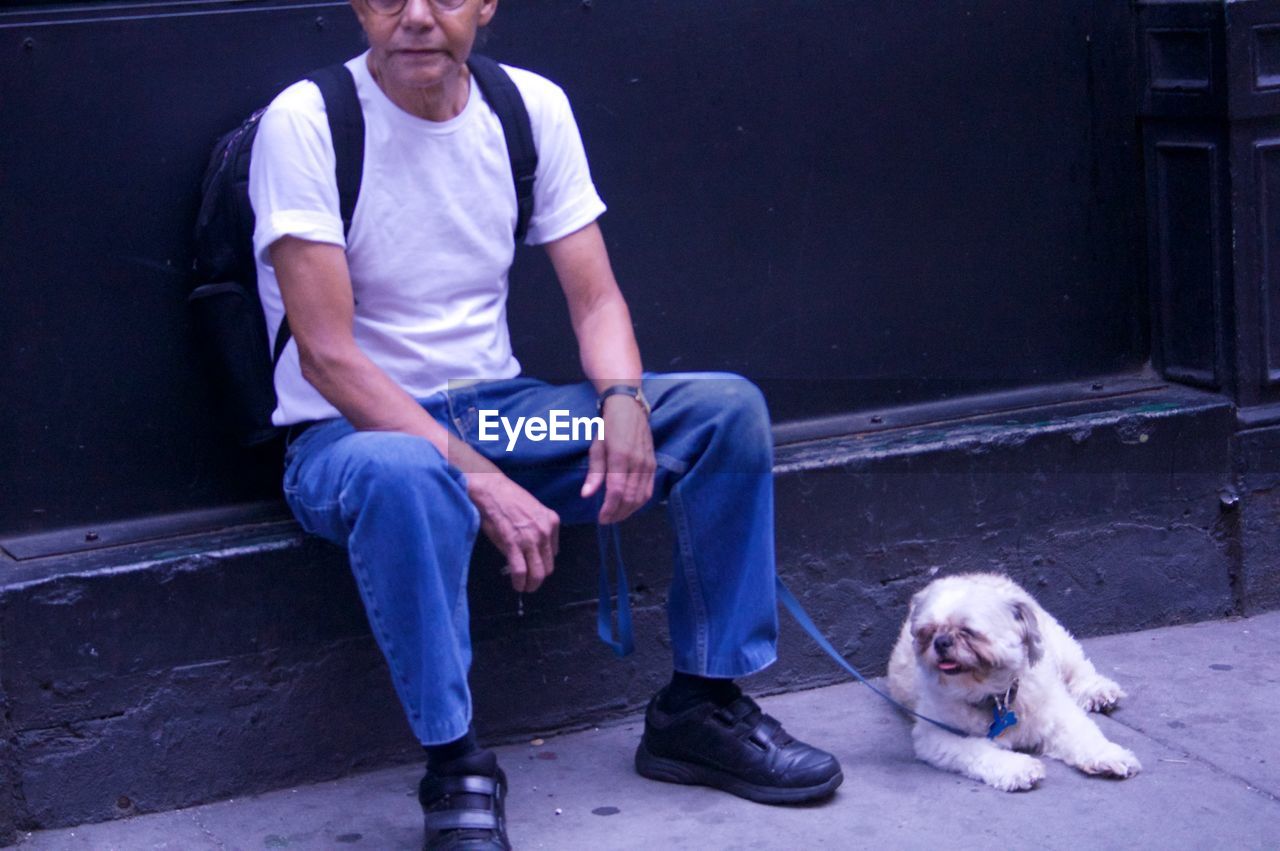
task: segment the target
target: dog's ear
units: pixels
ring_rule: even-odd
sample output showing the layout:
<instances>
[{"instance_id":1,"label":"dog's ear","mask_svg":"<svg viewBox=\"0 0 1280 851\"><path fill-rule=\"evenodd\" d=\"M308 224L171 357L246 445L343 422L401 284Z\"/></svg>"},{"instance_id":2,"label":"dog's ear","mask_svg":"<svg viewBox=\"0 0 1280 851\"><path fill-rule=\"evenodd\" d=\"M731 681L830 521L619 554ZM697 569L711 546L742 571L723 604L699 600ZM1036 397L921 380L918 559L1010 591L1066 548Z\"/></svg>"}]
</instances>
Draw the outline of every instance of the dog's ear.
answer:
<instances>
[{"instance_id":1,"label":"dog's ear","mask_svg":"<svg viewBox=\"0 0 1280 851\"><path fill-rule=\"evenodd\" d=\"M909 602L906 619L914 631L915 625L915 616L922 606L927 588L919 590L911 597Z\"/></svg>"},{"instance_id":2,"label":"dog's ear","mask_svg":"<svg viewBox=\"0 0 1280 851\"><path fill-rule=\"evenodd\" d=\"M1023 642L1027 650L1029 666L1034 666L1043 656L1043 642L1037 617L1031 604L1025 600L1016 600L1011 603L1014 618L1018 623L1021 630Z\"/></svg>"}]
</instances>

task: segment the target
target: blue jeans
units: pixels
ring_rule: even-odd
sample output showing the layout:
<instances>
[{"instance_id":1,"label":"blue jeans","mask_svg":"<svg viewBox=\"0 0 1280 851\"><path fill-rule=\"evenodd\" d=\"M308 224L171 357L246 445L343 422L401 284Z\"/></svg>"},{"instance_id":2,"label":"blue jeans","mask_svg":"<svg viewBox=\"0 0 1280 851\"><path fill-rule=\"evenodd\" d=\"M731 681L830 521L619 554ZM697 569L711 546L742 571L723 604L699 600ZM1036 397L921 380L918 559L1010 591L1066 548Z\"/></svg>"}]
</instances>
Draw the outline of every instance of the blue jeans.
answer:
<instances>
[{"instance_id":1,"label":"blue jeans","mask_svg":"<svg viewBox=\"0 0 1280 851\"><path fill-rule=\"evenodd\" d=\"M429 441L402 433L358 431L343 418L318 422L291 443L286 453L284 493L302 528L345 547L375 636L388 662L396 690L417 737L425 746L462 737L471 722L471 700L467 682L471 653L466 587L469 562L481 518L467 495L465 478ZM758 389L742 377L719 373L644 376L643 388L649 400L657 463L654 503L666 500L676 543L667 614L677 671L716 677L738 677L760 670L776 659L777 627L773 525L772 443L767 408ZM426 411L556 513L564 525L594 522L600 502L579 497L587 466L588 440L518 440L510 453L505 432L497 442L479 441L479 411L494 410L511 421L565 409L572 418L596 416L596 390L588 383L557 387L524 377L453 388L420 401Z\"/></svg>"}]
</instances>

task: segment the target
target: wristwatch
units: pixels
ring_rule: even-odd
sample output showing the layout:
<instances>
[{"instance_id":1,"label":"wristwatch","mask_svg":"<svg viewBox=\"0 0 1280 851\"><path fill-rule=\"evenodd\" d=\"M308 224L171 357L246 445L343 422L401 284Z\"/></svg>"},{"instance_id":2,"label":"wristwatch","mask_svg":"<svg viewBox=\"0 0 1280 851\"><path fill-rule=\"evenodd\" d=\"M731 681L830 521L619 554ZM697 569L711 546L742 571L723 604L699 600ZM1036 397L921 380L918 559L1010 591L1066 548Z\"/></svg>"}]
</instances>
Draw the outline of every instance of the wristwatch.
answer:
<instances>
[{"instance_id":1,"label":"wristwatch","mask_svg":"<svg viewBox=\"0 0 1280 851\"><path fill-rule=\"evenodd\" d=\"M602 413L605 400L614 395L625 395L634 399L643 409L647 418L651 412L651 407L640 386L635 386L623 384L617 384L607 388L599 394L597 402L597 413Z\"/></svg>"}]
</instances>

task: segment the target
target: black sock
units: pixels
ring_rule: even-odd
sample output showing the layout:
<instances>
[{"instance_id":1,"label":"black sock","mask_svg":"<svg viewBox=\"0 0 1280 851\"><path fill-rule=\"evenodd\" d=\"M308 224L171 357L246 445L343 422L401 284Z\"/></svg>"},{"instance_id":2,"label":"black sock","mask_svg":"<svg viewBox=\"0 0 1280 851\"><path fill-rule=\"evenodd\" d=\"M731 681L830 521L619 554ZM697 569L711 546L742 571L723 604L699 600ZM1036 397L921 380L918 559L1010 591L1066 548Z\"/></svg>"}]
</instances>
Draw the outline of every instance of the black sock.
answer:
<instances>
[{"instance_id":1,"label":"black sock","mask_svg":"<svg viewBox=\"0 0 1280 851\"><path fill-rule=\"evenodd\" d=\"M473 729L469 728L466 734L456 740L441 744L424 746L428 761L431 766L436 766L465 757L479 750L478 744Z\"/></svg>"},{"instance_id":2,"label":"black sock","mask_svg":"<svg viewBox=\"0 0 1280 851\"><path fill-rule=\"evenodd\" d=\"M731 679L705 677L674 671L670 684L663 690L659 699L659 708L668 713L677 713L702 703L711 702L721 706L727 705L741 695L741 691Z\"/></svg>"}]
</instances>

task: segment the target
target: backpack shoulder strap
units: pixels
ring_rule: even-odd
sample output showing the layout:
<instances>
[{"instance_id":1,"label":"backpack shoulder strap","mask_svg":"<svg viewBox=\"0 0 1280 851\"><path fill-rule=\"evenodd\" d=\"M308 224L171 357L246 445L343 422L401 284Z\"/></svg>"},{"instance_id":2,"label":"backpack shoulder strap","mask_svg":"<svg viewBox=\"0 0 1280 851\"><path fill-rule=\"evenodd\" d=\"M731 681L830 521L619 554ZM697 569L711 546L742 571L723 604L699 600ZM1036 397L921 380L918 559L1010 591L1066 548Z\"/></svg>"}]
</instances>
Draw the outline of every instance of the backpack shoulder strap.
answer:
<instances>
[{"instance_id":1,"label":"backpack shoulder strap","mask_svg":"<svg viewBox=\"0 0 1280 851\"><path fill-rule=\"evenodd\" d=\"M495 60L473 53L467 63L484 96L497 115L502 126L509 156L517 200L518 213L515 237L518 243L525 238L533 209L533 189L538 159L528 112L518 89L505 70Z\"/></svg>"},{"instance_id":2,"label":"backpack shoulder strap","mask_svg":"<svg viewBox=\"0 0 1280 851\"><path fill-rule=\"evenodd\" d=\"M323 98L335 154L335 170L344 235L349 233L361 184L364 155L364 121L353 77L344 64L335 64L313 72L307 76L319 87ZM292 334L286 314L277 332L273 352L273 366L278 363Z\"/></svg>"},{"instance_id":3,"label":"backpack shoulder strap","mask_svg":"<svg viewBox=\"0 0 1280 851\"><path fill-rule=\"evenodd\" d=\"M344 234L349 232L361 184L364 156L365 127L354 79L344 64L336 64L315 71L308 76L320 89L324 102L335 153L335 168Z\"/></svg>"}]
</instances>

